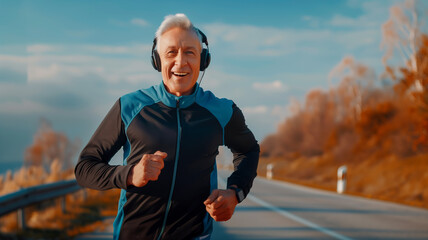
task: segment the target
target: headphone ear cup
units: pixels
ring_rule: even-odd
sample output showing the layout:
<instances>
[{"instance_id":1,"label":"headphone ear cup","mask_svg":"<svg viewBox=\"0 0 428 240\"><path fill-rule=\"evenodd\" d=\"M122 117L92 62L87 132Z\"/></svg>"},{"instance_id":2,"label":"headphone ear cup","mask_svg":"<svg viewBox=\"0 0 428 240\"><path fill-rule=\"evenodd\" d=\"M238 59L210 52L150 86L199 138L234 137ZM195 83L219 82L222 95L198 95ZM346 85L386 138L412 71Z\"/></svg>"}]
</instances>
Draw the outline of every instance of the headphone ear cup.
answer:
<instances>
[{"instance_id":1,"label":"headphone ear cup","mask_svg":"<svg viewBox=\"0 0 428 240\"><path fill-rule=\"evenodd\" d=\"M152 51L151 61L152 65L154 68L155 69L159 72L161 72L161 63L159 55L157 51L155 50Z\"/></svg>"},{"instance_id":2,"label":"headphone ear cup","mask_svg":"<svg viewBox=\"0 0 428 240\"><path fill-rule=\"evenodd\" d=\"M201 53L201 54L200 71L204 71L209 65L211 60L211 57L209 51L207 49L203 49Z\"/></svg>"}]
</instances>

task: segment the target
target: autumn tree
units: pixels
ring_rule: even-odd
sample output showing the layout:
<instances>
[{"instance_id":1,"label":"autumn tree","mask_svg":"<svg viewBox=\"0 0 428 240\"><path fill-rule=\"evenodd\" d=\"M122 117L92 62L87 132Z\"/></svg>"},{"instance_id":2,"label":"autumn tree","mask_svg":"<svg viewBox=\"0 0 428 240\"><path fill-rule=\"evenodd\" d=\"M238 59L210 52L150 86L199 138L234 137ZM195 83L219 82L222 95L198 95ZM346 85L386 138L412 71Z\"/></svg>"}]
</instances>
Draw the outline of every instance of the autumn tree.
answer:
<instances>
[{"instance_id":1,"label":"autumn tree","mask_svg":"<svg viewBox=\"0 0 428 240\"><path fill-rule=\"evenodd\" d=\"M27 148L25 152L25 164L28 166L42 166L47 169L51 168L51 164L55 161L58 163L55 164L60 164L62 168L67 169L73 166L72 158L76 152L79 145L79 143L77 140L73 142L69 140L67 136L64 134L53 130L50 123L46 120L42 119L40 123L40 127L34 137L32 145Z\"/></svg>"},{"instance_id":2,"label":"autumn tree","mask_svg":"<svg viewBox=\"0 0 428 240\"><path fill-rule=\"evenodd\" d=\"M399 66L404 66L412 72L417 73L420 59L417 58L417 52L422 40L422 34L419 30L419 14L416 8L416 2L413 0L408 0L390 8L390 17L382 26L382 39L381 48L385 49L385 54L382 60L387 70L387 72L391 74L393 78L396 78L394 66L392 66L388 61L399 58ZM421 91L422 84L420 77L415 77L405 90ZM399 56L397 57L397 52Z\"/></svg>"},{"instance_id":3,"label":"autumn tree","mask_svg":"<svg viewBox=\"0 0 428 240\"><path fill-rule=\"evenodd\" d=\"M427 78L428 64L428 37L420 30L422 21L420 19L422 15L418 10L417 1L411 0L391 7L390 12L390 17L386 23L382 26L383 40L381 46L386 49L383 60L389 77L396 80L395 86L395 90L401 99L402 102L406 102L406 109L409 116L417 119L417 126L411 134L419 135L414 142L413 150L417 150L418 146L422 148L428 147L428 98L427 94L428 82ZM395 57L401 60L398 66L393 66L388 62Z\"/></svg>"}]
</instances>

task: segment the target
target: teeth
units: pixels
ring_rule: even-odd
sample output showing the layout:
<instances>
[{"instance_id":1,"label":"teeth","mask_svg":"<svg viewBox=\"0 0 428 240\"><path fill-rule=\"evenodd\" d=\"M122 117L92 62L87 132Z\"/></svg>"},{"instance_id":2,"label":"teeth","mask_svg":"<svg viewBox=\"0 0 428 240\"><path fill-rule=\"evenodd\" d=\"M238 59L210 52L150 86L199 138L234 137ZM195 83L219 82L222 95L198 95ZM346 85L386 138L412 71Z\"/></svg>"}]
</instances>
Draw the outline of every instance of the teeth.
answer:
<instances>
[{"instance_id":1,"label":"teeth","mask_svg":"<svg viewBox=\"0 0 428 240\"><path fill-rule=\"evenodd\" d=\"M187 75L189 73L184 73L174 72L174 75L183 76Z\"/></svg>"}]
</instances>

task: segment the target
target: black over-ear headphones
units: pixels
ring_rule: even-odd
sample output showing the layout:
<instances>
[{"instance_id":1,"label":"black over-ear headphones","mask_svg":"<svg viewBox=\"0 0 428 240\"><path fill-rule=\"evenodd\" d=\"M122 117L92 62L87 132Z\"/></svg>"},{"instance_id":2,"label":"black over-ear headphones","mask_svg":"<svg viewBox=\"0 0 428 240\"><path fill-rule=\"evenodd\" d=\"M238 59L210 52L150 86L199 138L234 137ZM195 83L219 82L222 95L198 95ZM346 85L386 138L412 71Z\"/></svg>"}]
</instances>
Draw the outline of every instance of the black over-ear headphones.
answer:
<instances>
[{"instance_id":1,"label":"black over-ear headphones","mask_svg":"<svg viewBox=\"0 0 428 240\"><path fill-rule=\"evenodd\" d=\"M211 60L211 56L209 52L208 42L206 36L202 31L197 28L195 28L201 36L202 38L202 42L203 44L204 42L207 47L202 49L200 61L200 71L204 71L209 65ZM157 71L161 72L161 63L159 55L156 49L155 50L157 43L157 38L154 38L151 56L151 61L152 65Z\"/></svg>"}]
</instances>

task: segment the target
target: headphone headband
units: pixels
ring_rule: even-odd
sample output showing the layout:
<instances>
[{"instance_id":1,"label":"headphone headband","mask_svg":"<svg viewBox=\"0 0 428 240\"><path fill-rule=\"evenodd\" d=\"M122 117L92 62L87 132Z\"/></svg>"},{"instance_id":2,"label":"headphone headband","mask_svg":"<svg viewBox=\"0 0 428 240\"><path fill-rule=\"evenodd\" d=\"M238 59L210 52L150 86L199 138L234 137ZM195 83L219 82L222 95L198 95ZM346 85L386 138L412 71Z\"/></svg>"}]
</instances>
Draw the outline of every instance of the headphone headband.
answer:
<instances>
[{"instance_id":1,"label":"headphone headband","mask_svg":"<svg viewBox=\"0 0 428 240\"><path fill-rule=\"evenodd\" d=\"M206 35L199 29L195 27L193 28L198 32L202 39L201 38L202 42L203 43L208 47L206 48L202 48L201 56L200 61L200 71L205 71L205 70L209 65L211 60L211 56L209 52L208 40L207 39ZM157 45L157 38L155 37L153 41L153 44L151 54L151 61L153 68L159 72L161 72L161 63L159 55L156 49L155 49Z\"/></svg>"},{"instance_id":2,"label":"headphone headband","mask_svg":"<svg viewBox=\"0 0 428 240\"><path fill-rule=\"evenodd\" d=\"M193 28L201 35L202 39L202 43L206 43L205 44L208 48L208 41L206 35L199 29L195 27Z\"/></svg>"}]
</instances>

